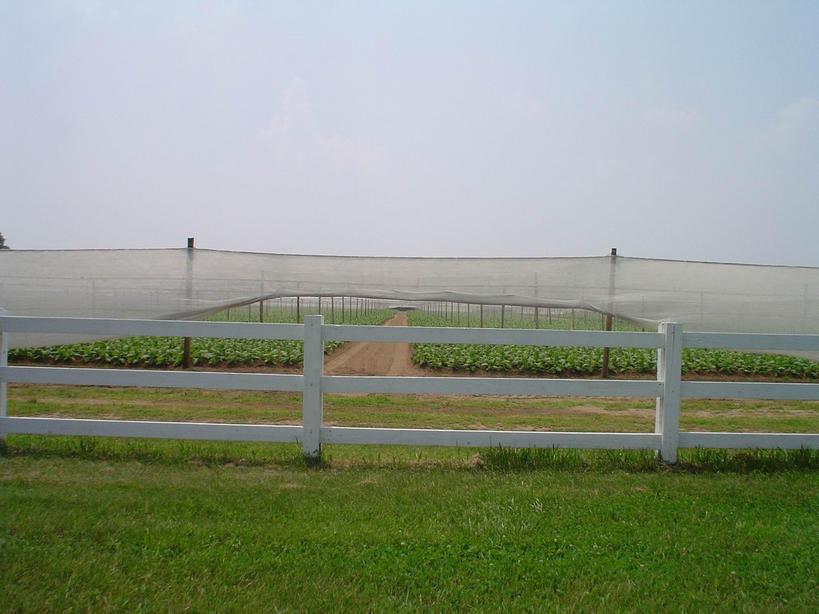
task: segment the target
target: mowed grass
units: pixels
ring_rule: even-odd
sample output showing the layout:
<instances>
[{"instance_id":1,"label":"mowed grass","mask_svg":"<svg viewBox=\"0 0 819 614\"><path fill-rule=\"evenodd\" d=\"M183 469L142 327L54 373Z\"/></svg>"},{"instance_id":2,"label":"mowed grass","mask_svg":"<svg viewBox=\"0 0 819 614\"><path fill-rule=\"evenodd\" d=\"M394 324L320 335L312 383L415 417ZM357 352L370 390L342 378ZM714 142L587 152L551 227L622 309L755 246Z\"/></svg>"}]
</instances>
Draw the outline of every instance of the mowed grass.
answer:
<instances>
[{"instance_id":1,"label":"mowed grass","mask_svg":"<svg viewBox=\"0 0 819 614\"><path fill-rule=\"evenodd\" d=\"M343 611L702 611L813 612L819 610L819 453L685 450L676 468L660 465L651 452L471 449L343 446L325 448L323 465L307 468L294 445L9 436L0 463L0 611ZM651 430L650 402L626 400L339 396L327 395L326 420L337 424L590 430ZM282 423L299 421L301 396L288 394L10 385L10 414L143 419ZM684 406L683 426L694 429L699 420L718 430L817 431L817 403L710 401Z\"/></svg>"},{"instance_id":2,"label":"mowed grass","mask_svg":"<svg viewBox=\"0 0 819 614\"><path fill-rule=\"evenodd\" d=\"M325 422L332 425L382 427L475 429L652 432L654 427L654 399L488 397L421 395L329 395L325 396ZM243 423L301 423L301 394L293 393L61 386L11 385L9 389L9 415L31 416ZM682 402L681 429L698 431L819 432L819 401L743 401L687 399Z\"/></svg>"},{"instance_id":3,"label":"mowed grass","mask_svg":"<svg viewBox=\"0 0 819 614\"><path fill-rule=\"evenodd\" d=\"M142 453L128 459L127 442L104 442L75 457L61 453L57 444L50 455L28 454L12 441L0 464L0 532L3 611L347 611L700 611L815 612L819 604L817 588L819 489L815 457L806 456L808 469L786 456L778 468L743 473L705 468L705 474L641 467L646 455L625 455L627 464L599 462L590 471L576 455L532 455L545 462L521 469L486 450L483 464L460 453L432 462L334 462L315 470L299 466L297 449L277 447L267 462L248 467L237 463L201 463L170 455L147 455L153 442L141 442ZM246 446L217 444L229 456L247 456ZM117 461L99 458L106 446L124 447ZM190 451L211 447L200 443Z\"/></svg>"}]
</instances>

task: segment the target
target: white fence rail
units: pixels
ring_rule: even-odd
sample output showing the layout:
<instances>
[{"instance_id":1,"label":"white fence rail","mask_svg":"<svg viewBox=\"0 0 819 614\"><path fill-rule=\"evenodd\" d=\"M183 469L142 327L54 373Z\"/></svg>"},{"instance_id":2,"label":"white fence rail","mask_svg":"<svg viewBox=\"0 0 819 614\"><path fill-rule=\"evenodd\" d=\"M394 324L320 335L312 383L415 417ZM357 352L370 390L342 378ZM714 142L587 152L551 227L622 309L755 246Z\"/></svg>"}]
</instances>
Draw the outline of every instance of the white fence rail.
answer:
<instances>
[{"instance_id":1,"label":"white fence rail","mask_svg":"<svg viewBox=\"0 0 819 614\"><path fill-rule=\"evenodd\" d=\"M322 316L306 316L304 324L271 324L0 316L0 436L9 433L282 442L300 443L306 457L319 458L322 444L394 444L399 445L606 448L654 449L668 462L676 462L678 448L819 448L819 434L688 432L679 431L680 398L718 398L819 400L819 383L681 382L682 347L775 350L819 351L819 335L781 335L702 333L684 333L680 324L663 322L656 333L325 325ZM504 431L340 427L323 425L323 394L356 392L609 397L643 397L656 399L655 430L651 433ZM593 346L658 349L657 380L607 380L523 378L330 376L324 374L324 341L358 341ZM304 375L231 373L114 369L7 366L8 335L33 332L116 336L137 335L189 337L302 340L304 344ZM7 413L7 383L60 384L302 392L303 416L301 426L11 417Z\"/></svg>"}]
</instances>

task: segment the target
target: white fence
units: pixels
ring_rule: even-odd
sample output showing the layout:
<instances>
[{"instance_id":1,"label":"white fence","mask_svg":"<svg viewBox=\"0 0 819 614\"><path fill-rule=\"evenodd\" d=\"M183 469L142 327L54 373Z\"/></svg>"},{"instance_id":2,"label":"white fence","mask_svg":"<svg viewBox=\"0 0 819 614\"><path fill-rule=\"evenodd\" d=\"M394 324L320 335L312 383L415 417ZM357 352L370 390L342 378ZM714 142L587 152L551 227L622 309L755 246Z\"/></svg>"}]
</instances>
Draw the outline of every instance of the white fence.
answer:
<instances>
[{"instance_id":1,"label":"white fence","mask_svg":"<svg viewBox=\"0 0 819 614\"><path fill-rule=\"evenodd\" d=\"M322 316L306 316L304 324L278 324L22 317L4 316L0 318L0 434L13 433L279 442L299 442L306 457L319 457L322 444L389 444L438 446L620 448L657 450L667 462L676 462L678 448L819 448L819 434L679 432L680 398L722 398L819 400L819 383L782 383L681 381L682 347L770 350L819 351L819 335L795 335L684 333L680 324L663 322L656 333L325 325ZM654 433L562 432L411 429L324 426L323 421L323 393L410 393L609 397L644 397L657 399ZM658 349L657 380L608 380L524 378L332 376L323 373L323 341L354 341L586 346ZM231 373L82 368L7 366L8 335L16 333L57 333L108 336L157 336L304 340L304 375ZM303 392L302 426L10 417L6 414L7 383L61 384Z\"/></svg>"}]
</instances>

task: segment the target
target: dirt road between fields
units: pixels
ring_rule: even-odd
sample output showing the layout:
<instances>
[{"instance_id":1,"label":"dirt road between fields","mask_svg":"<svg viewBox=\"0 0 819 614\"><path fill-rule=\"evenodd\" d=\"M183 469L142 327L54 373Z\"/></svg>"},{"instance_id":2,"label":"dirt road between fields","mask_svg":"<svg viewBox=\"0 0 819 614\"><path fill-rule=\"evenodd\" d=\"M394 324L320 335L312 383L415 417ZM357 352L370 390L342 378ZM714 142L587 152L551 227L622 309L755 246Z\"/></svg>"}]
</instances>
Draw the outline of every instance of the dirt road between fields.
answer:
<instances>
[{"instance_id":1,"label":"dirt road between fields","mask_svg":"<svg viewBox=\"0 0 819 614\"><path fill-rule=\"evenodd\" d=\"M327 357L325 363L325 373L329 375L371 375L394 376L420 376L425 374L424 370L413 365L411 359L411 349L409 343L354 342L350 342ZM383 325L388 326L405 326L409 323L406 313L400 311Z\"/></svg>"}]
</instances>

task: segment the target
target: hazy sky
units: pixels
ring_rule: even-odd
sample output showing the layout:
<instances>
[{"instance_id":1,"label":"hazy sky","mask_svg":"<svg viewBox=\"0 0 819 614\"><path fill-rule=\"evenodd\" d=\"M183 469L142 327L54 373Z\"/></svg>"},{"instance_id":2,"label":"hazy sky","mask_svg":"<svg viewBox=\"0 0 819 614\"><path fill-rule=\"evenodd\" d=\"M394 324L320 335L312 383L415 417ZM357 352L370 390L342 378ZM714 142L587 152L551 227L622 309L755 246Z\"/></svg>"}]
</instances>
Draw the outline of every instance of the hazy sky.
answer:
<instances>
[{"instance_id":1,"label":"hazy sky","mask_svg":"<svg viewBox=\"0 0 819 614\"><path fill-rule=\"evenodd\" d=\"M616 245L622 255L819 265L819 2L542 2L137 2L0 0L0 230L13 248L180 247L193 235L201 247L279 252L380 255L503 256L597 255Z\"/></svg>"}]
</instances>

